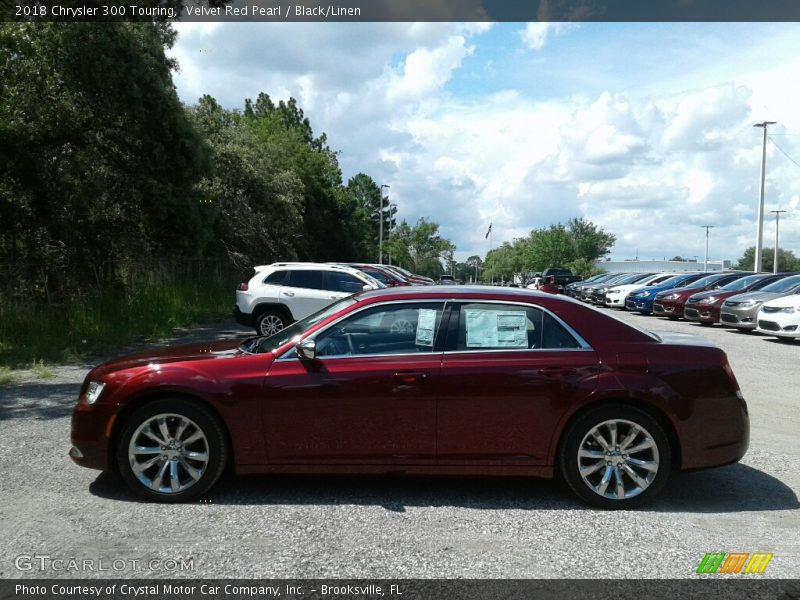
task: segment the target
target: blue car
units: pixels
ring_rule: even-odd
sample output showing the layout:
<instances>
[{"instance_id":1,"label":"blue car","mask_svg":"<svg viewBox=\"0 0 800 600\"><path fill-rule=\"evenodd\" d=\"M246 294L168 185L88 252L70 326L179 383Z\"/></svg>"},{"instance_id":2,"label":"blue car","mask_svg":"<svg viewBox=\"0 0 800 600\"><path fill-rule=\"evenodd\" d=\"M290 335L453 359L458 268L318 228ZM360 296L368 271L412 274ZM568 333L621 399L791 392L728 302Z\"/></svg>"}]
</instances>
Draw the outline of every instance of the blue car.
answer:
<instances>
[{"instance_id":1,"label":"blue car","mask_svg":"<svg viewBox=\"0 0 800 600\"><path fill-rule=\"evenodd\" d=\"M627 310L648 314L652 313L653 301L658 293L667 289L678 288L689 284L709 274L704 272L698 273L688 273L674 276L656 285L639 288L634 290L628 295L625 306Z\"/></svg>"}]
</instances>

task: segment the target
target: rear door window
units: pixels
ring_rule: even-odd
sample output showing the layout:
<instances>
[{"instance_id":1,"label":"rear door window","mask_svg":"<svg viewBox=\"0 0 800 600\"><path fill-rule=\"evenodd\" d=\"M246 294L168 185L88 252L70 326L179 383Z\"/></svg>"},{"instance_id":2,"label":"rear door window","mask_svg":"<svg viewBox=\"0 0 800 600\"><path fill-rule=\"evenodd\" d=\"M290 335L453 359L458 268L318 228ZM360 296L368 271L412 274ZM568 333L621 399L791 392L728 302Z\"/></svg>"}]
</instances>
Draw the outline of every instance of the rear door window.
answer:
<instances>
[{"instance_id":1,"label":"rear door window","mask_svg":"<svg viewBox=\"0 0 800 600\"><path fill-rule=\"evenodd\" d=\"M293 270L289 272L289 276L286 285L297 288L314 289L320 290L325 289L323 286L323 280L324 272L315 270Z\"/></svg>"}]
</instances>

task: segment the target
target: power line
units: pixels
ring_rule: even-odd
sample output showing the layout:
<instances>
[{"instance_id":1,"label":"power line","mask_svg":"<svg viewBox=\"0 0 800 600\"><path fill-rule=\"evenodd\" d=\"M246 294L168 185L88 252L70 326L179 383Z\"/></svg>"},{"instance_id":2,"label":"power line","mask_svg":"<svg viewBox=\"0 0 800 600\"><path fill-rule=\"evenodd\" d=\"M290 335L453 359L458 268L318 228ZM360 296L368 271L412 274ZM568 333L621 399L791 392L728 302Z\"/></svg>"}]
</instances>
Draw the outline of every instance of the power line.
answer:
<instances>
[{"instance_id":1,"label":"power line","mask_svg":"<svg viewBox=\"0 0 800 600\"><path fill-rule=\"evenodd\" d=\"M772 135L771 134L768 138L770 142L778 148L780 152L784 154L792 163L799 167L800 167L800 163L799 163L794 159L779 145L772 139Z\"/></svg>"}]
</instances>

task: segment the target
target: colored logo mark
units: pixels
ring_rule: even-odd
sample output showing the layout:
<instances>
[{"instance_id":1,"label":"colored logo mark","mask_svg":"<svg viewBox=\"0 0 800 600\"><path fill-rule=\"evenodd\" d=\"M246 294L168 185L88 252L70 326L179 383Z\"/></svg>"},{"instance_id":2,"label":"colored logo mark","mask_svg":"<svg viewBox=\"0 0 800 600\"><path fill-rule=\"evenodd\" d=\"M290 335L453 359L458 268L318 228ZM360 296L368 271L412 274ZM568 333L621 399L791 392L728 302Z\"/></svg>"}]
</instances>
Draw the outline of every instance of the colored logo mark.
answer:
<instances>
[{"instance_id":1,"label":"colored logo mark","mask_svg":"<svg viewBox=\"0 0 800 600\"><path fill-rule=\"evenodd\" d=\"M736 553L713 552L705 554L695 573L702 574L763 574L769 563L773 557L773 553Z\"/></svg>"}]
</instances>

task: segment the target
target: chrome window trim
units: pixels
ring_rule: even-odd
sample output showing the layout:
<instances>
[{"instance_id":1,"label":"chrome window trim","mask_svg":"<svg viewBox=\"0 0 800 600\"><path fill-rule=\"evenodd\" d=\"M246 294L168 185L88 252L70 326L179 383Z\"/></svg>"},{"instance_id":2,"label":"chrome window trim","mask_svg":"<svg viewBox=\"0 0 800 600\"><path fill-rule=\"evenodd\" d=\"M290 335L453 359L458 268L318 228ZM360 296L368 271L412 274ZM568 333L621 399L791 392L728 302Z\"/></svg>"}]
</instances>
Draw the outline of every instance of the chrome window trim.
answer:
<instances>
[{"instance_id":1,"label":"chrome window trim","mask_svg":"<svg viewBox=\"0 0 800 600\"><path fill-rule=\"evenodd\" d=\"M368 304L347 313L305 339L315 339L345 319L354 316L363 311L374 307L398 304L442 304L442 314L446 311L448 302L452 302L452 300L446 299L420 299L416 300L394 300L383 302L379 302ZM379 354L336 355L326 356L323 359L332 359L336 358L340 359L374 357L405 356L424 356L441 355L443 352L419 352L417 353ZM296 356L285 357L294 351L293 345L287 351L276 358L276 360L301 360Z\"/></svg>"},{"instance_id":2,"label":"chrome window trim","mask_svg":"<svg viewBox=\"0 0 800 600\"><path fill-rule=\"evenodd\" d=\"M462 353L487 352L499 351L500 352L532 352L565 351L594 350L583 337L562 319L550 310L541 305L510 300L511 301L478 299L472 301L460 299L453 300L461 305L466 304L492 304L522 306L528 308L535 308L549 315L567 331L580 346L579 348L571 348L567 349L561 348L522 348L465 350L445 351L445 354Z\"/></svg>"}]
</instances>

